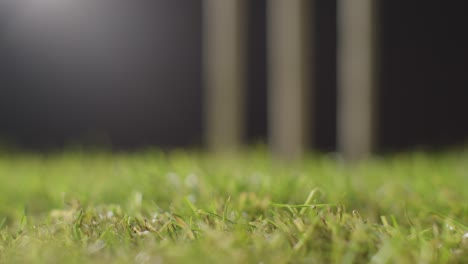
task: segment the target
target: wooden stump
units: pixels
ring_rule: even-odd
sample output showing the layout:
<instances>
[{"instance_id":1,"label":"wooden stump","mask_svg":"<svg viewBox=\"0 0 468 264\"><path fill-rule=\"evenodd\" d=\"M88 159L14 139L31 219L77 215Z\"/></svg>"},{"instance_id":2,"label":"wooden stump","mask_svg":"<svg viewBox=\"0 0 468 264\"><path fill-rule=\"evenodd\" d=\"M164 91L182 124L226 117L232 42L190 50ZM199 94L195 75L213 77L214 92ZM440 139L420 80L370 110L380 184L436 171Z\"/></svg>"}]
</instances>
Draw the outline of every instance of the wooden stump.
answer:
<instances>
[{"instance_id":1,"label":"wooden stump","mask_svg":"<svg viewBox=\"0 0 468 264\"><path fill-rule=\"evenodd\" d=\"M376 20L376 0L338 0L338 93L337 142L339 151L346 160L353 161L364 159L370 156L374 147L375 135L375 124L374 120L375 110L375 89L376 80L375 75L376 71L375 56L376 36L374 27Z\"/></svg>"},{"instance_id":2,"label":"wooden stump","mask_svg":"<svg viewBox=\"0 0 468 264\"><path fill-rule=\"evenodd\" d=\"M203 46L204 62L204 77L205 95L204 99L205 141L208 148L213 151L232 151L237 149L242 143L245 127L245 108L244 97L246 81L246 50L245 46L246 34L246 23L245 0L203 0L204 22L204 42Z\"/></svg>"},{"instance_id":3,"label":"wooden stump","mask_svg":"<svg viewBox=\"0 0 468 264\"><path fill-rule=\"evenodd\" d=\"M312 136L310 123L311 117L312 76L311 61L312 50L311 33L312 22L311 15L313 0L268 0L268 55L269 115L269 143L274 155L282 159L293 159L300 158L307 147L309 140Z\"/></svg>"}]
</instances>

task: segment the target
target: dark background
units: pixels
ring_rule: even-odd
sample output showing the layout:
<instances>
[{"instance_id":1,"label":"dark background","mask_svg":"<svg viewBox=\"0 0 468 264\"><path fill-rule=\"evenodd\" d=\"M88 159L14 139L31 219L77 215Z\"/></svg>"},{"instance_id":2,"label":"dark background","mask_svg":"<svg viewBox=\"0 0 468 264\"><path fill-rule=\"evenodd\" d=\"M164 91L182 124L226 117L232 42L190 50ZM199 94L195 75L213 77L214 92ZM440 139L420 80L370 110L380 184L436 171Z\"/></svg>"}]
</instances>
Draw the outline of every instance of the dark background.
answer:
<instances>
[{"instance_id":1,"label":"dark background","mask_svg":"<svg viewBox=\"0 0 468 264\"><path fill-rule=\"evenodd\" d=\"M86 19L79 19L80 13L71 7L45 8L27 15L20 12L31 0L0 1L0 137L25 148L38 149L56 148L75 143L106 145L121 149L131 149L153 145L164 147L185 147L202 146L202 122L202 9L200 0L116 0L98 1L82 0L86 8ZM383 0L379 8L379 83L377 116L378 120L378 146L381 151L429 148L449 147L467 143L468 135L467 109L465 103L468 98L468 76L466 72L468 59L467 16L463 13L467 6L463 1L423 1ZM321 151L333 151L336 146L336 1L316 0L314 25L311 29L316 33L314 74L316 90L314 108L316 124L313 143ZM248 119L246 142L265 142L267 136L266 111L266 21L265 0L249 1L249 48L247 113Z\"/></svg>"}]
</instances>

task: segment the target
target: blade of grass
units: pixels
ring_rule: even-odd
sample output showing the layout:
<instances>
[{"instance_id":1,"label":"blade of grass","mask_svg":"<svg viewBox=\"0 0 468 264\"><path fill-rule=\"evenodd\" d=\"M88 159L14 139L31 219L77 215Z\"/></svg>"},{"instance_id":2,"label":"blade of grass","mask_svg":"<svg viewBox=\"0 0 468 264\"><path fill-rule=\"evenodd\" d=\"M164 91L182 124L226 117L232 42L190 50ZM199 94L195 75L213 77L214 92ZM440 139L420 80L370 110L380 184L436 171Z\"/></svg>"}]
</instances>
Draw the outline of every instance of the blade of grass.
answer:
<instances>
[{"instance_id":1,"label":"blade of grass","mask_svg":"<svg viewBox=\"0 0 468 264\"><path fill-rule=\"evenodd\" d=\"M304 203L304 205L310 205L311 202L315 194L318 190L318 188L314 188L309 194ZM300 210L299 214L302 215L304 214L307 208L305 207L304 207Z\"/></svg>"}]
</instances>

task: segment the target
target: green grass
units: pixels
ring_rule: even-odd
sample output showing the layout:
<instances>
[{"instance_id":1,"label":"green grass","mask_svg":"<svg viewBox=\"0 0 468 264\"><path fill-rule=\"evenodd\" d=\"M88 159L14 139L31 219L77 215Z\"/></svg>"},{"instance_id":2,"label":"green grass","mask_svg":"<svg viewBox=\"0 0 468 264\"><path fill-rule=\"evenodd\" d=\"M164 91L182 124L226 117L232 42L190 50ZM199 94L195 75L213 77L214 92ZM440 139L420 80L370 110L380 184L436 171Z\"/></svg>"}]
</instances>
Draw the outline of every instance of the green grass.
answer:
<instances>
[{"instance_id":1,"label":"green grass","mask_svg":"<svg viewBox=\"0 0 468 264\"><path fill-rule=\"evenodd\" d=\"M327 156L312 156L294 164L275 162L263 150L254 150L235 157L213 156L197 153L148 151L130 154L116 154L74 151L44 155L23 153L0 154L0 263L279 263L468 263L468 237L462 238L468 231L468 152L429 155L416 153L374 159L356 166L346 166Z\"/></svg>"}]
</instances>

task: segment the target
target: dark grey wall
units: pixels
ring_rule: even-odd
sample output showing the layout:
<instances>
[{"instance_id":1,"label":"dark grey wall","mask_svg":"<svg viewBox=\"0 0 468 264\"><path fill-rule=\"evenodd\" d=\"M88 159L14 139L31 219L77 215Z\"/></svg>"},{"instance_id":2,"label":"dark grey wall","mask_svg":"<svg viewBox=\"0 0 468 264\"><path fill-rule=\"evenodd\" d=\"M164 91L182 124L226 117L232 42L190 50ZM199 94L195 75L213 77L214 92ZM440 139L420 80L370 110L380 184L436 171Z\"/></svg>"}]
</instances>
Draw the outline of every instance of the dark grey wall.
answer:
<instances>
[{"instance_id":1,"label":"dark grey wall","mask_svg":"<svg viewBox=\"0 0 468 264\"><path fill-rule=\"evenodd\" d=\"M168 146L180 146L200 144L201 132L201 1L191 0L113 0L47 1L36 4L29 0L19 0L2 6L0 37L2 38L0 53L1 68L0 75L1 94L0 99L0 133L28 147L59 146L71 141L83 141L91 143L110 143L123 147L132 147L149 144Z\"/></svg>"},{"instance_id":2,"label":"dark grey wall","mask_svg":"<svg viewBox=\"0 0 468 264\"><path fill-rule=\"evenodd\" d=\"M110 143L117 147L130 148L147 145L172 146L200 146L202 137L201 38L201 0L79 0L48 1L62 3L56 6L34 6L35 0L2 0L0 6L0 137L7 137L26 147L35 148L58 147L73 141L95 143ZM468 5L462 2L423 1L383 0L380 9L380 55L379 72L381 78L379 96L379 144L381 150L397 150L420 146L451 146L466 142L468 134L467 110L465 104L468 98L468 78L465 72L468 55L468 43L464 26L468 23L468 19L463 12ZM336 1L317 0L315 10L316 18L312 29L316 33L315 60L318 66L313 72L317 89L313 106L317 123L313 142L321 151L335 149L336 83ZM266 139L266 100L267 96L265 14L266 0L250 1L249 22L248 130L246 141L253 142Z\"/></svg>"},{"instance_id":3,"label":"dark grey wall","mask_svg":"<svg viewBox=\"0 0 468 264\"><path fill-rule=\"evenodd\" d=\"M466 33L466 26L468 22L466 12L468 5L466 1L423 1L385 0L382 5L381 72L382 76L380 98L381 106L379 110L380 124L380 144L383 149L399 149L411 147L428 146L437 147L452 146L468 143L467 103L468 99L468 76L466 72L468 57L468 37Z\"/></svg>"}]
</instances>

